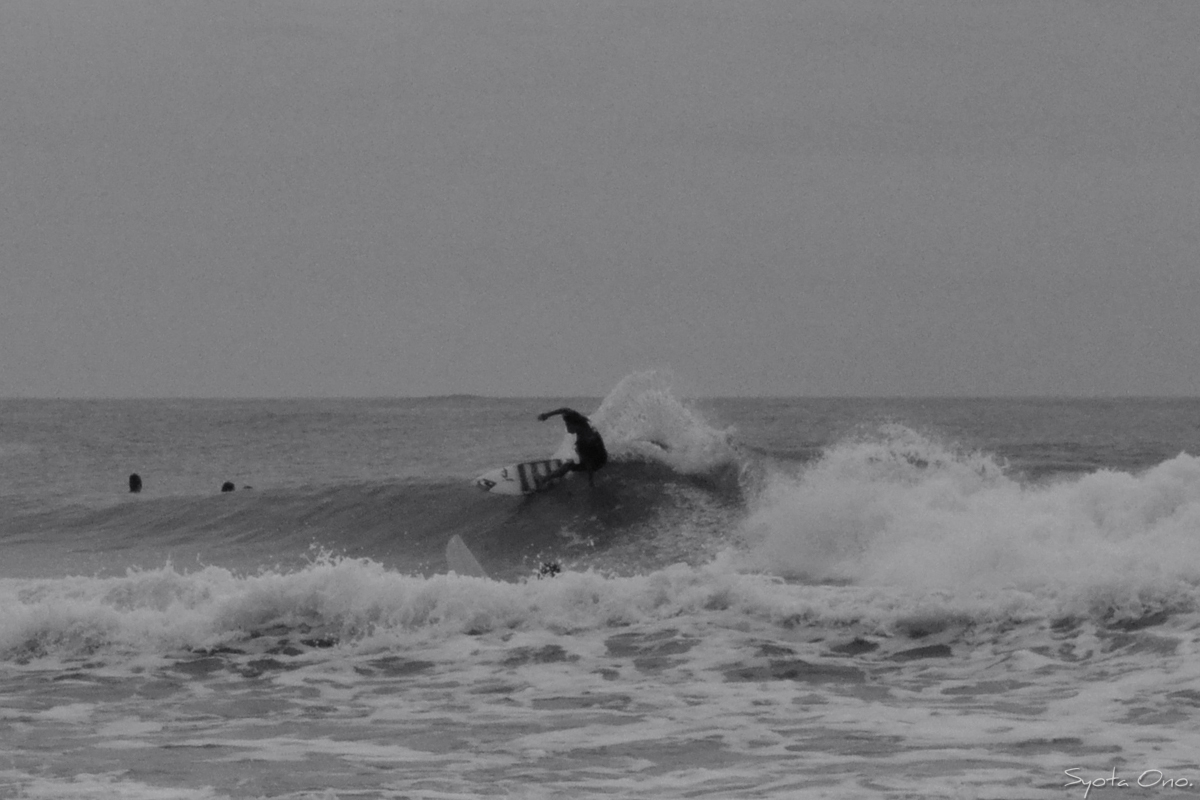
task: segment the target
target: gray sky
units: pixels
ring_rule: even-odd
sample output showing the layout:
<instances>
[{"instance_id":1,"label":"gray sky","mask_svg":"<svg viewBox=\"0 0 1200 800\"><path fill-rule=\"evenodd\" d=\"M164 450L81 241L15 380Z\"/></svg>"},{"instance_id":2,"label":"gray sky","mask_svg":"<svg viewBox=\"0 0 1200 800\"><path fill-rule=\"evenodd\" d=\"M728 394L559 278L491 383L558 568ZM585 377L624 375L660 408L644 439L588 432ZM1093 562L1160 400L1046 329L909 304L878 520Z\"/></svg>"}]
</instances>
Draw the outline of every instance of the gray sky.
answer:
<instances>
[{"instance_id":1,"label":"gray sky","mask_svg":"<svg viewBox=\"0 0 1200 800\"><path fill-rule=\"evenodd\" d=\"M0 7L0 396L263 396L439 394L603 395L627 372L664 366L695 394L1200 394L1200 2L1088 1L635 0L353 0L6 0Z\"/></svg>"}]
</instances>

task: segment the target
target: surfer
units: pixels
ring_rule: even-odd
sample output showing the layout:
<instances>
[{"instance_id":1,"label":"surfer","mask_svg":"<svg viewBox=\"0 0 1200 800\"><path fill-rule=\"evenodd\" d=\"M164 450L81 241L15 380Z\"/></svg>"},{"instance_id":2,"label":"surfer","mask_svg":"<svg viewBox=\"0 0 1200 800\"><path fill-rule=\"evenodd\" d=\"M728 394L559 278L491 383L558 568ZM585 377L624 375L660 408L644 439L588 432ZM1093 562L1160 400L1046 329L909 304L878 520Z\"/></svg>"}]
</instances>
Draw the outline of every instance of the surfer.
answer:
<instances>
[{"instance_id":1,"label":"surfer","mask_svg":"<svg viewBox=\"0 0 1200 800\"><path fill-rule=\"evenodd\" d=\"M590 486L594 485L593 474L607 463L608 456L602 437L591 425L587 417L572 409L564 407L537 415L540 422L560 414L568 432L575 435L576 461L568 461L545 477L538 480L539 489L571 471L587 471Z\"/></svg>"}]
</instances>

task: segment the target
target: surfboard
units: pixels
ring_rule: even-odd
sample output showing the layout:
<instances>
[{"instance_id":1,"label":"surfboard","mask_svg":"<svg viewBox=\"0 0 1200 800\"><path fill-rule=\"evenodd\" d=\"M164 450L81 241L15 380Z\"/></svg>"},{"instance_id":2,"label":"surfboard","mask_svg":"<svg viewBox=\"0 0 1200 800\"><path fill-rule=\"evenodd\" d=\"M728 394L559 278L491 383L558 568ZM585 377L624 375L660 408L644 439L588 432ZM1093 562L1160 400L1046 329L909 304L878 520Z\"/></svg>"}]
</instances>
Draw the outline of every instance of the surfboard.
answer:
<instances>
[{"instance_id":1,"label":"surfboard","mask_svg":"<svg viewBox=\"0 0 1200 800\"><path fill-rule=\"evenodd\" d=\"M474 482L477 487L490 493L505 495L520 495L534 493L537 487L537 478L543 478L565 463L565 459L551 458L541 460L518 463L494 469L477 477Z\"/></svg>"},{"instance_id":2,"label":"surfboard","mask_svg":"<svg viewBox=\"0 0 1200 800\"><path fill-rule=\"evenodd\" d=\"M545 477L566 462L577 460L574 446L575 438L573 434L567 433L554 453L547 459L519 463L497 468L484 473L473 481L477 487L492 494L509 495L521 495L534 493L536 489L536 478Z\"/></svg>"},{"instance_id":3,"label":"surfboard","mask_svg":"<svg viewBox=\"0 0 1200 800\"><path fill-rule=\"evenodd\" d=\"M447 567L450 571L462 576L486 578L489 576L468 548L459 535L452 536L447 545L446 552Z\"/></svg>"}]
</instances>

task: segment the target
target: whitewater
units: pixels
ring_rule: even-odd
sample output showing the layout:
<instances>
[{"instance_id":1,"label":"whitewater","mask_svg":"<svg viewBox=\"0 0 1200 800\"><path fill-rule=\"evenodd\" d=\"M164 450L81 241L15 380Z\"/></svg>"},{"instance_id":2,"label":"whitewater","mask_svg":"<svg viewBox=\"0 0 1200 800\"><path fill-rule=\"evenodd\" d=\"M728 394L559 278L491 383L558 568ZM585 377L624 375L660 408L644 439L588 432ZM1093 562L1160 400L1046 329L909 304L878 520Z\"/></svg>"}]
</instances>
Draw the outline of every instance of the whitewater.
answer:
<instances>
[{"instance_id":1,"label":"whitewater","mask_svg":"<svg viewBox=\"0 0 1200 800\"><path fill-rule=\"evenodd\" d=\"M189 401L0 400L0 796L25 798L924 797L1032 798L1173 796L1200 792L1200 457L1200 401L1185 399L689 399L658 373L633 373L602 398ZM562 443L562 426L535 415L568 404L591 416L612 456L591 490L578 476L531 498L493 497L471 486L473 476L504 463L546 457ZM445 557L452 536L466 542L490 577L456 575ZM137 471L144 491L131 495L125 479Z\"/></svg>"}]
</instances>

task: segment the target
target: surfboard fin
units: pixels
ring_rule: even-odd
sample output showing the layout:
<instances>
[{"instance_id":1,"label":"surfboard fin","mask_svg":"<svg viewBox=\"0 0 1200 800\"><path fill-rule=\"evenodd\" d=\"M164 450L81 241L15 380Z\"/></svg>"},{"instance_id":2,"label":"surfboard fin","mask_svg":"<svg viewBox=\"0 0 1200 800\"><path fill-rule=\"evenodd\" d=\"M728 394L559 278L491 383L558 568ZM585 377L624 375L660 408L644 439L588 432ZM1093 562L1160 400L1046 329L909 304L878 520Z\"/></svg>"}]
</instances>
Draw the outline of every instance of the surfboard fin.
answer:
<instances>
[{"instance_id":1,"label":"surfboard fin","mask_svg":"<svg viewBox=\"0 0 1200 800\"><path fill-rule=\"evenodd\" d=\"M454 534L448 542L446 550L446 558L449 571L464 576L488 578L487 574L458 534Z\"/></svg>"}]
</instances>

